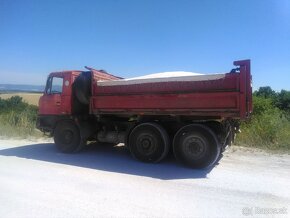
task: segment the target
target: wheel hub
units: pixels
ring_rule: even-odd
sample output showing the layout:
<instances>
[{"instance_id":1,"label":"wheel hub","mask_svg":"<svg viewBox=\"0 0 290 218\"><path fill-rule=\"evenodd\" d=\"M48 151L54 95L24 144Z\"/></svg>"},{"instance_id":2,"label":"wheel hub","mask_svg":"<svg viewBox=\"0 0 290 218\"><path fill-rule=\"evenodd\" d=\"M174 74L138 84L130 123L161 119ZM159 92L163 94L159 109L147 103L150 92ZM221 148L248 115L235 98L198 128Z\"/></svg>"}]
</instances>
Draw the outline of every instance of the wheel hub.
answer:
<instances>
[{"instance_id":1,"label":"wheel hub","mask_svg":"<svg viewBox=\"0 0 290 218\"><path fill-rule=\"evenodd\" d=\"M146 135L148 134L144 135L141 135L137 140L137 148L139 151L140 152L146 155L149 155L154 152L156 145L155 138L150 135Z\"/></svg>"},{"instance_id":2,"label":"wheel hub","mask_svg":"<svg viewBox=\"0 0 290 218\"><path fill-rule=\"evenodd\" d=\"M148 149L151 145L151 141L147 139L143 139L145 140L142 140L141 145L144 149Z\"/></svg>"},{"instance_id":3,"label":"wheel hub","mask_svg":"<svg viewBox=\"0 0 290 218\"><path fill-rule=\"evenodd\" d=\"M67 130L63 132L63 143L68 144L72 142L73 138L73 132L69 130Z\"/></svg>"},{"instance_id":4,"label":"wheel hub","mask_svg":"<svg viewBox=\"0 0 290 218\"><path fill-rule=\"evenodd\" d=\"M184 142L185 150L186 150L186 154L191 158L197 159L201 157L205 154L206 150L206 145L204 141L200 138L195 137L191 136L191 137L186 138Z\"/></svg>"}]
</instances>

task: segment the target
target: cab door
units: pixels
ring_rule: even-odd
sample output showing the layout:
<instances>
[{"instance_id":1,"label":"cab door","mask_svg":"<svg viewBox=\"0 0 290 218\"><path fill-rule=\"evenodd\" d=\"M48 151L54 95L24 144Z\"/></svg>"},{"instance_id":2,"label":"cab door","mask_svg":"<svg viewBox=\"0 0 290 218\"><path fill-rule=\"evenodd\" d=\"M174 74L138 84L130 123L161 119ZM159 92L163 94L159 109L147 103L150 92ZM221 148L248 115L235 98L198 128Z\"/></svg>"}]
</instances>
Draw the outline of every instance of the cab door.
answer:
<instances>
[{"instance_id":1,"label":"cab door","mask_svg":"<svg viewBox=\"0 0 290 218\"><path fill-rule=\"evenodd\" d=\"M46 88L44 94L40 99L39 106L39 110L40 114L53 115L58 115L62 114L62 100L64 77L54 76L50 76L47 81Z\"/></svg>"}]
</instances>

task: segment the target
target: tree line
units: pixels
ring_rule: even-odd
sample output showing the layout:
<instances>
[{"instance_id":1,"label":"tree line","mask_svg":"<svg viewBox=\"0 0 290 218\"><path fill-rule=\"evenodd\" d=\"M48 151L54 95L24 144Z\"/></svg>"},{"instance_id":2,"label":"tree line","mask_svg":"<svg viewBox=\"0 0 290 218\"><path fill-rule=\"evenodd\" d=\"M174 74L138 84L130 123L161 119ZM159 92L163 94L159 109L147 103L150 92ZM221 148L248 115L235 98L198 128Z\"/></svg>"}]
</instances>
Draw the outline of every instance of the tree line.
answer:
<instances>
[{"instance_id":1,"label":"tree line","mask_svg":"<svg viewBox=\"0 0 290 218\"><path fill-rule=\"evenodd\" d=\"M266 87L261 87L256 91L253 94L254 96L271 100L272 105L278 108L283 111L290 112L290 91L285 90L283 89L279 92L274 91L270 86L264 86Z\"/></svg>"}]
</instances>

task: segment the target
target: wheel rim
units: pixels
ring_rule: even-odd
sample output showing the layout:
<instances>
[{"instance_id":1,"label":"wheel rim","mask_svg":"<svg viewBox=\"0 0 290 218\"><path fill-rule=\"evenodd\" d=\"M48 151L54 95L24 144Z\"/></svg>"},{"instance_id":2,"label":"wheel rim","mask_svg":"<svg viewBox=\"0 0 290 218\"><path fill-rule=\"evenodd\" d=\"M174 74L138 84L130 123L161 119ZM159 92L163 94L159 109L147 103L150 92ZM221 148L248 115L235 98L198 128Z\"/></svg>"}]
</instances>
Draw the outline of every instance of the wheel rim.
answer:
<instances>
[{"instance_id":1,"label":"wheel rim","mask_svg":"<svg viewBox=\"0 0 290 218\"><path fill-rule=\"evenodd\" d=\"M138 152L140 152L145 155L150 155L155 152L155 151L157 147L157 143L156 136L154 136L150 134L140 134L140 135L137 139L137 148Z\"/></svg>"},{"instance_id":2,"label":"wheel rim","mask_svg":"<svg viewBox=\"0 0 290 218\"><path fill-rule=\"evenodd\" d=\"M185 153L188 158L195 160L202 158L206 153L207 149L206 143L202 138L195 136L191 136L192 135L185 137L182 143L182 144L184 147Z\"/></svg>"},{"instance_id":3,"label":"wheel rim","mask_svg":"<svg viewBox=\"0 0 290 218\"><path fill-rule=\"evenodd\" d=\"M74 135L72 131L70 130L67 130L63 131L62 143L66 144L70 144L73 140L73 135Z\"/></svg>"}]
</instances>

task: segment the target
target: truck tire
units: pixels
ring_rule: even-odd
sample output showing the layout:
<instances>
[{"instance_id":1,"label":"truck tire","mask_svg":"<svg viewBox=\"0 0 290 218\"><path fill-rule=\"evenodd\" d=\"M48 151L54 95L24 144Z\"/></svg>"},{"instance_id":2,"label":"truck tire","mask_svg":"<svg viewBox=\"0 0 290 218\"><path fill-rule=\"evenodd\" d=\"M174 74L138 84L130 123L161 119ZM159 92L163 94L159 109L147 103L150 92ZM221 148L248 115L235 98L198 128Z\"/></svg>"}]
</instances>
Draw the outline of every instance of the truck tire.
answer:
<instances>
[{"instance_id":1,"label":"truck tire","mask_svg":"<svg viewBox=\"0 0 290 218\"><path fill-rule=\"evenodd\" d=\"M70 121L60 121L57 125L54 131L54 141L56 146L61 152L66 153L72 153L77 152L81 150L82 146L79 128L77 126L74 122Z\"/></svg>"},{"instance_id":2,"label":"truck tire","mask_svg":"<svg viewBox=\"0 0 290 218\"><path fill-rule=\"evenodd\" d=\"M198 124L191 124L183 127L175 134L173 141L173 150L175 158L179 161L188 166L192 168L200 169L209 167L213 165L217 160L220 154L220 146L218 142L217 138L214 132L206 126Z\"/></svg>"},{"instance_id":3,"label":"truck tire","mask_svg":"<svg viewBox=\"0 0 290 218\"><path fill-rule=\"evenodd\" d=\"M75 80L73 86L73 91L75 95L79 102L86 105L89 104L89 98L91 94L91 77L90 72L82 72Z\"/></svg>"},{"instance_id":4,"label":"truck tire","mask_svg":"<svg viewBox=\"0 0 290 218\"><path fill-rule=\"evenodd\" d=\"M165 158L169 151L170 143L169 137L167 133L162 126L155 123L144 123L135 127L132 131L129 136L128 145L131 153L133 157L143 162L156 163L160 161Z\"/></svg>"}]
</instances>

